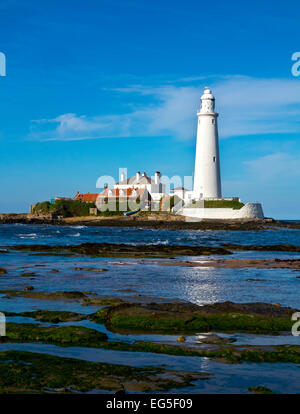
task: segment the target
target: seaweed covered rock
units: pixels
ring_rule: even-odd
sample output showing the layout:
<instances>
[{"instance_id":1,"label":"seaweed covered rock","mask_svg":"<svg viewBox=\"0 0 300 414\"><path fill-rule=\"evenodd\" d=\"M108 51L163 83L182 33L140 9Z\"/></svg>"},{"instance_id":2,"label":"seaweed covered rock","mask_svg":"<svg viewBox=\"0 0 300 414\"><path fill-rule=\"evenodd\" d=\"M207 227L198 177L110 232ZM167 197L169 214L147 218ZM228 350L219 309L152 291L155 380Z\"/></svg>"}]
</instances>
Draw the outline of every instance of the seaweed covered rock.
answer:
<instances>
[{"instance_id":1,"label":"seaweed covered rock","mask_svg":"<svg viewBox=\"0 0 300 414\"><path fill-rule=\"evenodd\" d=\"M37 291L33 292L31 291L9 290L0 290L0 294L5 294L9 297L25 297L34 299L57 300L67 301L72 300L83 300L88 297L85 293L76 291L61 291L51 292Z\"/></svg>"},{"instance_id":2,"label":"seaweed covered rock","mask_svg":"<svg viewBox=\"0 0 300 414\"><path fill-rule=\"evenodd\" d=\"M210 378L211 374L169 370L157 367L145 368L136 368L131 366L87 361L70 358L64 358L45 354L17 351L0 352L0 393L65 393L88 392L94 390L111 390L115 391L124 389L130 391L165 391L174 388L184 387L190 385L192 381L201 379L205 380Z\"/></svg>"},{"instance_id":3,"label":"seaweed covered rock","mask_svg":"<svg viewBox=\"0 0 300 414\"><path fill-rule=\"evenodd\" d=\"M160 245L160 246L148 244L149 245L137 245L106 243L82 243L84 244L67 246L65 245L58 245L54 246L46 245L25 245L11 246L10 250L37 252L41 252L46 255L53 254L63 254L61 255L74 254L84 256L100 257L145 258L162 258L172 256L196 256L216 254L226 255L231 254L231 252L221 247L199 246L187 246L179 245L175 246L171 245Z\"/></svg>"},{"instance_id":4,"label":"seaweed covered rock","mask_svg":"<svg viewBox=\"0 0 300 414\"><path fill-rule=\"evenodd\" d=\"M1 337L0 341L5 342L41 342L50 343L67 346L97 346L101 342L107 340L107 335L96 330L79 326L45 327L34 324L25 324L7 323L6 328L6 337Z\"/></svg>"},{"instance_id":5,"label":"seaweed covered rock","mask_svg":"<svg viewBox=\"0 0 300 414\"><path fill-rule=\"evenodd\" d=\"M192 331L196 332L223 331L255 332L260 333L266 332L277 333L281 331L290 331L292 324L291 315L298 310L286 307L279 307L274 305L262 303L241 303L225 302L201 306L189 303L126 303L101 310L101 319L103 319L107 327L114 329L149 331L168 331L177 332Z\"/></svg>"},{"instance_id":6,"label":"seaweed covered rock","mask_svg":"<svg viewBox=\"0 0 300 414\"><path fill-rule=\"evenodd\" d=\"M21 316L34 318L39 321L42 322L56 323L78 321L83 320L88 318L88 315L80 314L74 312L68 311L61 311L43 310L39 310L37 311L27 312L23 312L19 314Z\"/></svg>"},{"instance_id":7,"label":"seaweed covered rock","mask_svg":"<svg viewBox=\"0 0 300 414\"><path fill-rule=\"evenodd\" d=\"M249 391L255 394L274 394L274 392L273 392L269 389L263 386L253 386L248 388Z\"/></svg>"}]
</instances>

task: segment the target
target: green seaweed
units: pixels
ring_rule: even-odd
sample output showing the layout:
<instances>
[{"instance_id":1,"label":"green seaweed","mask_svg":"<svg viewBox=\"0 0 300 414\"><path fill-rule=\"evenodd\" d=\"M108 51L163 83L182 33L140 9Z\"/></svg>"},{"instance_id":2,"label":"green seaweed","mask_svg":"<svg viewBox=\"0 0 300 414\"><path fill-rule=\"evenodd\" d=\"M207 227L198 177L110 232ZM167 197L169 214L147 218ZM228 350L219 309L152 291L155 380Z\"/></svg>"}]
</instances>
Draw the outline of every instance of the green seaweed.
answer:
<instances>
[{"instance_id":1,"label":"green seaweed","mask_svg":"<svg viewBox=\"0 0 300 414\"><path fill-rule=\"evenodd\" d=\"M124 316L119 314L115 315L109 315L109 319L106 320L107 324L115 329L128 329L147 332L149 331L153 332L158 331L162 332L166 331L176 333L189 331L198 332L220 331L229 332L273 333L283 331L289 331L292 326L292 322L290 318L277 318L240 314L233 314L229 313L227 314L197 315L184 318L178 318L142 316L137 315L133 316L128 315Z\"/></svg>"},{"instance_id":2,"label":"green seaweed","mask_svg":"<svg viewBox=\"0 0 300 414\"><path fill-rule=\"evenodd\" d=\"M223 360L231 363L252 362L260 363L265 362L271 363L280 362L300 363L300 347L283 345L270 347L241 345L237 346L230 344L218 344L214 343L213 349L207 347L207 344L196 344L191 347L189 344L172 345L147 341L137 341L133 343L120 342L116 341L107 341L107 334L92 329L79 326L46 327L35 324L23 324L7 323L7 337L0 337L0 342L39 342L59 345L60 346L81 346L122 351L141 352L145 352L183 356L197 356Z\"/></svg>"},{"instance_id":3,"label":"green seaweed","mask_svg":"<svg viewBox=\"0 0 300 414\"><path fill-rule=\"evenodd\" d=\"M6 323L6 337L0 337L0 342L36 342L51 343L64 346L92 346L96 347L99 343L107 340L107 335L96 330L79 326L44 327L37 324L26 324Z\"/></svg>"},{"instance_id":4,"label":"green seaweed","mask_svg":"<svg viewBox=\"0 0 300 414\"><path fill-rule=\"evenodd\" d=\"M41 310L37 310L39 311L26 312L22 312L15 315L18 315L26 317L30 317L42 322L57 323L63 322L78 321L83 320L89 318L89 315L74 313L76 312L66 311L57 311Z\"/></svg>"},{"instance_id":5,"label":"green seaweed","mask_svg":"<svg viewBox=\"0 0 300 414\"><path fill-rule=\"evenodd\" d=\"M76 291L60 291L52 292L34 291L36 292L28 291L26 292L18 290L9 290L5 289L7 290L0 290L0 294L5 294L9 296L10 297L23 297L35 299L58 300L81 300L87 297L84 293Z\"/></svg>"},{"instance_id":6,"label":"green seaweed","mask_svg":"<svg viewBox=\"0 0 300 414\"><path fill-rule=\"evenodd\" d=\"M18 351L6 351L0 353L0 393L38 393L53 392L60 393L87 392L97 389L108 390L149 391L165 391L174 388L184 387L191 384L195 379L209 379L211 374L168 370L161 368L136 368L124 365L84 361L79 359L65 358L43 354Z\"/></svg>"},{"instance_id":7,"label":"green seaweed","mask_svg":"<svg viewBox=\"0 0 300 414\"><path fill-rule=\"evenodd\" d=\"M253 387L249 387L248 390L253 393L258 394L274 394L274 392L267 388L263 386L251 386Z\"/></svg>"}]
</instances>

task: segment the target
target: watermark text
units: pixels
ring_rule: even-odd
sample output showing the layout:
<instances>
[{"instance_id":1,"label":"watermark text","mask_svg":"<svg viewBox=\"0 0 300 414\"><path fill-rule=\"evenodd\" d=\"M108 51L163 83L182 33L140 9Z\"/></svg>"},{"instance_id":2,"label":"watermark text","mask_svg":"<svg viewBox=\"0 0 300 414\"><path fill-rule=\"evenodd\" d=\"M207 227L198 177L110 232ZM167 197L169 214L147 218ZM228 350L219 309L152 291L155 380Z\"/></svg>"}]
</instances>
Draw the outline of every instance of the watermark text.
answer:
<instances>
[{"instance_id":1,"label":"watermark text","mask_svg":"<svg viewBox=\"0 0 300 414\"><path fill-rule=\"evenodd\" d=\"M6 321L5 314L1 312L0 313L0 337L2 336L6 336Z\"/></svg>"},{"instance_id":2,"label":"watermark text","mask_svg":"<svg viewBox=\"0 0 300 414\"><path fill-rule=\"evenodd\" d=\"M6 76L6 57L4 53L2 52L0 52L0 76Z\"/></svg>"},{"instance_id":3,"label":"watermark text","mask_svg":"<svg viewBox=\"0 0 300 414\"><path fill-rule=\"evenodd\" d=\"M298 321L294 323L292 327L292 331L291 331L293 336L300 336L300 312L295 312L292 316L292 318L290 318L294 321Z\"/></svg>"},{"instance_id":4,"label":"watermark text","mask_svg":"<svg viewBox=\"0 0 300 414\"><path fill-rule=\"evenodd\" d=\"M296 62L292 65L291 72L294 77L296 77L300 76L300 52L294 52L292 56L291 60Z\"/></svg>"}]
</instances>

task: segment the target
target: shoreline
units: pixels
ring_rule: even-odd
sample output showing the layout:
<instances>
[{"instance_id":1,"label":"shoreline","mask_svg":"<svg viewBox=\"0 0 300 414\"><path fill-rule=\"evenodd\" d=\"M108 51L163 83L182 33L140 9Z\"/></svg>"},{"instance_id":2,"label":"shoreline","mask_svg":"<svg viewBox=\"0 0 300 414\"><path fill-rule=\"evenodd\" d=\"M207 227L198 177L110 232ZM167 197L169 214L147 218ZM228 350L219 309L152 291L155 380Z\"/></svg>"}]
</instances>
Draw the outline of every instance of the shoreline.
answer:
<instances>
[{"instance_id":1,"label":"shoreline","mask_svg":"<svg viewBox=\"0 0 300 414\"><path fill-rule=\"evenodd\" d=\"M66 226L74 226L79 225L103 227L139 227L159 229L182 230L258 230L264 230L276 227L281 228L300 229L300 221L291 222L266 218L262 220L213 220L191 221L186 221L180 217L167 214L155 214L151 213L147 216L139 216L99 217L89 216L85 217L55 218L35 216L28 214L11 214L0 214L0 224L57 225Z\"/></svg>"}]
</instances>

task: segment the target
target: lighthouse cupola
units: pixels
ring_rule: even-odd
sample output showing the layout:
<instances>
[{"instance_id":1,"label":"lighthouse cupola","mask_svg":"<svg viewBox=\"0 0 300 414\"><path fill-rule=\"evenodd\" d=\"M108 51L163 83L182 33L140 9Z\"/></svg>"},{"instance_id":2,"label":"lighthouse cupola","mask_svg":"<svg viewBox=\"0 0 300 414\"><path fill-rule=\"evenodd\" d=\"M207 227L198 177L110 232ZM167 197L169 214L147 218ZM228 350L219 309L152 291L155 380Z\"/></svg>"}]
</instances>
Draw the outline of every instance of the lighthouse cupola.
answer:
<instances>
[{"instance_id":1,"label":"lighthouse cupola","mask_svg":"<svg viewBox=\"0 0 300 414\"><path fill-rule=\"evenodd\" d=\"M215 105L215 99L210 89L206 88L201 98L201 108L200 113L214 113Z\"/></svg>"}]
</instances>

